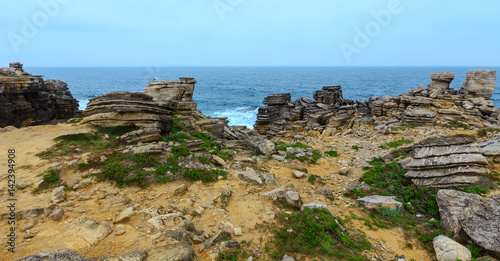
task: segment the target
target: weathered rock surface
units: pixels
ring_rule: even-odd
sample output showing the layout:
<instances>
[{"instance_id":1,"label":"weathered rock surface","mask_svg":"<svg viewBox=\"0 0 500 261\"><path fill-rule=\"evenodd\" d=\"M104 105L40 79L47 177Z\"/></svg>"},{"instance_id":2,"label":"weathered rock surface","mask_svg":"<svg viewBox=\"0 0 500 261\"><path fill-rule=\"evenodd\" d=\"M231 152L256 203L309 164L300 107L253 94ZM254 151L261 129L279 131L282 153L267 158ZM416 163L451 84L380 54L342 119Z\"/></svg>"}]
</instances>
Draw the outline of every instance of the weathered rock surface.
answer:
<instances>
[{"instance_id":1,"label":"weathered rock surface","mask_svg":"<svg viewBox=\"0 0 500 261\"><path fill-rule=\"evenodd\" d=\"M74 250L68 249L54 250L56 251L46 249L42 249L42 250L33 255L18 259L15 260L18 261L90 261L90 259L86 259L82 257L76 252Z\"/></svg>"},{"instance_id":2,"label":"weathered rock surface","mask_svg":"<svg viewBox=\"0 0 500 261\"><path fill-rule=\"evenodd\" d=\"M263 183L263 182L257 173L253 169L249 168L248 167L246 171L241 171L237 173L237 177L249 183L257 185L262 185Z\"/></svg>"},{"instance_id":3,"label":"weathered rock surface","mask_svg":"<svg viewBox=\"0 0 500 261\"><path fill-rule=\"evenodd\" d=\"M412 161L405 163L404 166L407 170L406 177L412 178L413 183L420 187L445 187L462 186L478 184L482 182L488 182L484 175L489 173L487 166L487 161L480 152L476 137L472 135L459 134L451 136L436 136L426 139L415 145L412 153L414 157Z\"/></svg>"},{"instance_id":4,"label":"weathered rock surface","mask_svg":"<svg viewBox=\"0 0 500 261\"><path fill-rule=\"evenodd\" d=\"M180 242L178 243L169 244L167 245L158 247L148 252L148 256L147 260L170 261L197 261L198 258L195 252L189 244L185 242Z\"/></svg>"},{"instance_id":5,"label":"weathered rock surface","mask_svg":"<svg viewBox=\"0 0 500 261\"><path fill-rule=\"evenodd\" d=\"M383 196L375 195L373 196L368 196L363 198L357 199L354 203L355 207L357 205L361 205L369 209L376 209L380 207L385 207L401 211L403 210L403 204L400 202L396 201L394 196Z\"/></svg>"},{"instance_id":6,"label":"weathered rock surface","mask_svg":"<svg viewBox=\"0 0 500 261\"><path fill-rule=\"evenodd\" d=\"M140 142L145 143L155 142L163 140L162 139L161 134L161 130L156 128L145 128L129 132L119 137L118 139L128 144L136 144Z\"/></svg>"},{"instance_id":7,"label":"weathered rock surface","mask_svg":"<svg viewBox=\"0 0 500 261\"><path fill-rule=\"evenodd\" d=\"M277 152L276 151L275 145L272 141L268 140L263 140L257 144L257 151L262 154L267 155L273 154Z\"/></svg>"},{"instance_id":8,"label":"weathered rock surface","mask_svg":"<svg viewBox=\"0 0 500 261\"><path fill-rule=\"evenodd\" d=\"M459 92L459 93L469 95L469 94L478 97L490 98L495 90L496 72L495 70L469 70L466 75L466 79Z\"/></svg>"},{"instance_id":9,"label":"weathered rock surface","mask_svg":"<svg viewBox=\"0 0 500 261\"><path fill-rule=\"evenodd\" d=\"M472 256L470 251L467 248L445 236L438 236L433 239L433 243L436 254L437 260L442 261L455 261L457 260L468 261L472 260Z\"/></svg>"},{"instance_id":10,"label":"weathered rock surface","mask_svg":"<svg viewBox=\"0 0 500 261\"><path fill-rule=\"evenodd\" d=\"M441 219L441 223L444 229L448 232L453 232L457 236L461 228L460 223L459 225L458 217L462 215L480 203L482 198L481 196L477 195L454 190L439 190L436 197L439 208L440 215Z\"/></svg>"},{"instance_id":11,"label":"weathered rock surface","mask_svg":"<svg viewBox=\"0 0 500 261\"><path fill-rule=\"evenodd\" d=\"M69 91L66 83L58 80L50 80L44 81L43 76L33 76L22 69L22 64L18 63L11 63L11 68L0 68L0 73L8 76L0 76L0 128L11 125L19 127L46 123L54 119L68 119L74 116L78 109L78 101L74 99Z\"/></svg>"},{"instance_id":12,"label":"weathered rock surface","mask_svg":"<svg viewBox=\"0 0 500 261\"><path fill-rule=\"evenodd\" d=\"M433 91L434 90L440 92L438 93L442 93L448 90L449 90L449 86L455 77L454 73L446 71L443 71L439 72L433 73L429 76L432 80L432 81L428 86L429 91Z\"/></svg>"},{"instance_id":13,"label":"weathered rock surface","mask_svg":"<svg viewBox=\"0 0 500 261\"><path fill-rule=\"evenodd\" d=\"M81 123L89 123L92 125L102 127L111 127L129 125L134 125L147 128L159 129L163 132L169 133L173 126L173 119L169 116L172 112L172 108L165 107L155 102L152 97L141 93L121 92L114 92L90 99L86 109L83 113L84 117Z\"/></svg>"},{"instance_id":14,"label":"weathered rock surface","mask_svg":"<svg viewBox=\"0 0 500 261\"><path fill-rule=\"evenodd\" d=\"M152 97L158 103L167 107L172 108L176 111L183 114L190 114L196 109L197 103L193 101L192 97L193 95L196 81L194 78L182 77L177 81L153 81L149 83L149 85L144 88L143 93Z\"/></svg>"},{"instance_id":15,"label":"weathered rock surface","mask_svg":"<svg viewBox=\"0 0 500 261\"><path fill-rule=\"evenodd\" d=\"M272 199L273 200L279 200L284 202L295 208L299 209L302 207L303 203L299 193L291 189L287 190L283 189L277 189L269 192L263 193L262 192L261 196L268 197Z\"/></svg>"},{"instance_id":16,"label":"weathered rock surface","mask_svg":"<svg viewBox=\"0 0 500 261\"><path fill-rule=\"evenodd\" d=\"M483 200L481 203L459 217L459 222L463 229L474 242L490 252L496 258L500 258L500 195L493 195Z\"/></svg>"}]
</instances>

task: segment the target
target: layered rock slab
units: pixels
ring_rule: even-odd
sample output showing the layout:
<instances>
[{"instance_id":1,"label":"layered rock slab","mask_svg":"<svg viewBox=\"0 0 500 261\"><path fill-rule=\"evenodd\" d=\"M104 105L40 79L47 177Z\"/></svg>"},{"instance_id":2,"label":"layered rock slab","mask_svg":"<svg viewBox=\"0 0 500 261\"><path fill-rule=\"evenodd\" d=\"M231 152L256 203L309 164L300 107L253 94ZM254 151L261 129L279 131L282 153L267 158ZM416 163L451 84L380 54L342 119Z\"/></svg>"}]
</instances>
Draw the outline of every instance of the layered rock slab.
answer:
<instances>
[{"instance_id":1,"label":"layered rock slab","mask_svg":"<svg viewBox=\"0 0 500 261\"><path fill-rule=\"evenodd\" d=\"M173 119L170 115L172 114L172 108L161 105L155 102L152 97L142 93L122 92L112 92L90 100L85 111L83 113L84 117L81 123L88 123L94 126L103 127L111 127L127 125L134 125L147 128L159 129L163 132L170 132L173 126Z\"/></svg>"},{"instance_id":2,"label":"layered rock slab","mask_svg":"<svg viewBox=\"0 0 500 261\"><path fill-rule=\"evenodd\" d=\"M485 175L489 173L487 166L488 162L481 153L476 137L472 135L459 134L451 136L436 136L426 139L415 145L412 154L414 159L404 164L404 167L408 170L405 176L411 178L414 184L420 187L450 187L474 185L483 182L487 182Z\"/></svg>"}]
</instances>

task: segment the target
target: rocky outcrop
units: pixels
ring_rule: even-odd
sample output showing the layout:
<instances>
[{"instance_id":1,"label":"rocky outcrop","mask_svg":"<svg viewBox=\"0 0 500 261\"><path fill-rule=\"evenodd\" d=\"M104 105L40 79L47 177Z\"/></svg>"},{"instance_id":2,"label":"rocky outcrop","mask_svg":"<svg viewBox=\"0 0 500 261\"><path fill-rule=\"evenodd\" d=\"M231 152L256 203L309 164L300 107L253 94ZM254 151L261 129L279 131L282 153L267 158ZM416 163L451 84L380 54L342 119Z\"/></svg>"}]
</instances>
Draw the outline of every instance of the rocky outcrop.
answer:
<instances>
[{"instance_id":1,"label":"rocky outcrop","mask_svg":"<svg viewBox=\"0 0 500 261\"><path fill-rule=\"evenodd\" d=\"M84 117L81 123L88 123L94 126L103 127L109 127L130 125L134 125L147 128L159 129L163 132L169 133L173 126L173 119L171 116L173 109L157 103L149 96L141 93L119 92L114 92L90 99L86 109L83 113Z\"/></svg>"},{"instance_id":2,"label":"rocky outcrop","mask_svg":"<svg viewBox=\"0 0 500 261\"><path fill-rule=\"evenodd\" d=\"M153 100L162 105L173 108L177 112L184 114L190 114L197 108L197 103L193 102L192 98L196 81L194 78L185 77L181 77L178 81L153 81L149 83L149 85L144 88L143 93L152 97L153 97Z\"/></svg>"},{"instance_id":3,"label":"rocky outcrop","mask_svg":"<svg viewBox=\"0 0 500 261\"><path fill-rule=\"evenodd\" d=\"M363 198L357 199L354 203L355 206L360 205L364 206L368 209L377 209L381 207L385 207L401 211L403 210L403 205L402 203L395 200L395 196L383 196L375 195L373 196L368 196Z\"/></svg>"},{"instance_id":4,"label":"rocky outcrop","mask_svg":"<svg viewBox=\"0 0 500 261\"><path fill-rule=\"evenodd\" d=\"M340 86L326 86L321 90L313 92L314 99L302 97L292 102L290 93L270 94L264 99L263 106L259 108L256 122L254 128L258 133L272 137L287 135L291 135L296 132L311 130L321 132L323 136L331 136L337 132L373 124L384 125L402 123L419 126L445 125L452 121L463 121L475 126L484 126L488 124L497 124L500 119L500 110L494 107L493 102L487 99L492 95L484 95L495 89L494 72L488 73L471 73L460 93L449 87L455 75L451 72L437 72L430 75L432 81L427 88L420 86L408 92L395 97L387 95L383 97L374 96L367 100L357 101L347 100L342 97L342 91Z\"/></svg>"},{"instance_id":5,"label":"rocky outcrop","mask_svg":"<svg viewBox=\"0 0 500 261\"><path fill-rule=\"evenodd\" d=\"M476 137L471 135L458 134L451 136L435 136L424 140L414 146L413 154L413 160L403 164L408 171L405 176L411 178L414 184L420 187L439 187L468 186L489 181L484 175L488 174L487 161L482 155L479 148Z\"/></svg>"},{"instance_id":6,"label":"rocky outcrop","mask_svg":"<svg viewBox=\"0 0 500 261\"><path fill-rule=\"evenodd\" d=\"M454 190L439 190L436 197L437 203L438 203L441 220L441 224L442 224L445 231L454 233L454 235L458 235L461 228L460 223L459 225L458 217L477 205L481 202L482 197L478 195L463 192Z\"/></svg>"},{"instance_id":7,"label":"rocky outcrop","mask_svg":"<svg viewBox=\"0 0 500 261\"><path fill-rule=\"evenodd\" d=\"M0 69L0 127L12 125L19 127L46 123L54 119L68 119L74 116L78 109L78 101L74 99L69 91L66 83L58 80L50 80L44 81L42 76L33 76L22 69L22 64L16 63L11 65L11 68L4 68Z\"/></svg>"},{"instance_id":8,"label":"rocky outcrop","mask_svg":"<svg viewBox=\"0 0 500 261\"><path fill-rule=\"evenodd\" d=\"M15 260L18 261L59 261L63 260L68 261L90 261L90 259L86 259L82 257L77 253L73 250L69 249L64 249L52 251L53 250L43 249L35 254Z\"/></svg>"},{"instance_id":9,"label":"rocky outcrop","mask_svg":"<svg viewBox=\"0 0 500 261\"><path fill-rule=\"evenodd\" d=\"M488 251L496 258L500 258L500 195L494 195L483 200L480 204L476 206L459 218L459 222L466 234L476 243Z\"/></svg>"},{"instance_id":10,"label":"rocky outcrop","mask_svg":"<svg viewBox=\"0 0 500 261\"><path fill-rule=\"evenodd\" d=\"M466 75L466 79L459 92L459 93L467 95L472 95L478 97L490 98L495 90L496 74L496 70L469 70Z\"/></svg>"}]
</instances>

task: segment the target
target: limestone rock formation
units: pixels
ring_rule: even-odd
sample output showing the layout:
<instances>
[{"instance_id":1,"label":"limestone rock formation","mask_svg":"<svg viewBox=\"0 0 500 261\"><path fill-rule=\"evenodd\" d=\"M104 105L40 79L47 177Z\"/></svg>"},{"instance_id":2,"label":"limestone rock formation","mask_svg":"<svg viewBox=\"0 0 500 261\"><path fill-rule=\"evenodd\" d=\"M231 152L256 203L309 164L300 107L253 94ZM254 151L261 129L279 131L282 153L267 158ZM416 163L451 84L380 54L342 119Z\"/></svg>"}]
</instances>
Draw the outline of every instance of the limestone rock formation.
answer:
<instances>
[{"instance_id":1,"label":"limestone rock formation","mask_svg":"<svg viewBox=\"0 0 500 261\"><path fill-rule=\"evenodd\" d=\"M474 242L490 252L496 258L500 258L500 195L494 195L484 199L481 203L470 210L460 217L459 218L459 222L463 229Z\"/></svg>"},{"instance_id":2,"label":"limestone rock formation","mask_svg":"<svg viewBox=\"0 0 500 261\"><path fill-rule=\"evenodd\" d=\"M466 75L466 79L459 92L459 93L468 95L472 95L478 97L490 98L495 90L496 72L495 70L469 70Z\"/></svg>"},{"instance_id":3,"label":"limestone rock formation","mask_svg":"<svg viewBox=\"0 0 500 261\"><path fill-rule=\"evenodd\" d=\"M439 72L433 73L429 76L432 80L432 81L428 86L428 90L431 91L436 91L440 94L445 92L449 90L449 86L455 77L455 73L446 71L441 71Z\"/></svg>"},{"instance_id":4,"label":"limestone rock formation","mask_svg":"<svg viewBox=\"0 0 500 261\"><path fill-rule=\"evenodd\" d=\"M432 126L436 124L444 125L452 121L462 121L475 126L484 126L490 124L498 124L500 117L500 110L488 99L491 95L483 95L493 91L495 87L494 75L496 71L488 71L488 76L483 73L468 73L470 79L460 93L448 87L455 76L453 72L437 72L430 75L432 81L427 88L420 86L408 92L395 97L387 95L383 97L374 96L367 100L357 101L347 100L342 97L342 91L340 86L327 86L313 93L314 99L301 97L293 102L289 93L271 94L264 99L263 106L259 108L254 129L262 135L273 137L286 135L290 136L297 132L311 130L321 132L323 136L331 136L338 132L373 124L384 124L389 122L393 125L397 123L404 123L416 126Z\"/></svg>"},{"instance_id":5,"label":"limestone rock formation","mask_svg":"<svg viewBox=\"0 0 500 261\"><path fill-rule=\"evenodd\" d=\"M58 80L50 80L44 81L42 76L33 76L22 69L22 64L15 63L9 68L0 68L0 127L12 125L19 127L46 123L54 119L68 119L74 116L78 109L78 101L74 99L69 91L66 83Z\"/></svg>"},{"instance_id":6,"label":"limestone rock formation","mask_svg":"<svg viewBox=\"0 0 500 261\"><path fill-rule=\"evenodd\" d=\"M457 235L461 229L461 227L458 221L458 217L469 210L477 205L481 202L482 197L476 194L472 194L454 190L439 190L436 197L439 208L440 215L442 224L444 229L449 232L454 232L455 235Z\"/></svg>"},{"instance_id":7,"label":"limestone rock formation","mask_svg":"<svg viewBox=\"0 0 500 261\"><path fill-rule=\"evenodd\" d=\"M149 85L144 88L143 93L152 97L157 103L171 107L176 111L182 114L190 114L196 109L197 103L193 102L192 98L196 81L194 78L185 77L181 77L178 81L153 81L149 83Z\"/></svg>"},{"instance_id":8,"label":"limestone rock formation","mask_svg":"<svg viewBox=\"0 0 500 261\"><path fill-rule=\"evenodd\" d=\"M488 174L487 161L480 152L476 137L471 135L459 134L451 136L434 136L424 140L419 143L414 145L413 156L413 160L403 165L408 171L405 176L411 178L414 184L420 187L442 187L465 186L477 184L488 180L484 175Z\"/></svg>"},{"instance_id":9,"label":"limestone rock formation","mask_svg":"<svg viewBox=\"0 0 500 261\"><path fill-rule=\"evenodd\" d=\"M173 126L173 120L171 116L172 112L172 108L161 105L155 102L152 97L141 93L119 92L114 92L90 99L86 109L83 113L84 117L81 123L89 123L94 126L104 127L108 127L128 125L134 125L147 128L159 129L163 132L169 133Z\"/></svg>"},{"instance_id":10,"label":"limestone rock formation","mask_svg":"<svg viewBox=\"0 0 500 261\"><path fill-rule=\"evenodd\" d=\"M369 209L376 209L380 207L385 207L401 211L403 210L403 205L402 203L395 200L395 196L383 196L375 195L373 196L368 196L363 198L357 199L354 203L355 207L357 205L361 205Z\"/></svg>"}]
</instances>

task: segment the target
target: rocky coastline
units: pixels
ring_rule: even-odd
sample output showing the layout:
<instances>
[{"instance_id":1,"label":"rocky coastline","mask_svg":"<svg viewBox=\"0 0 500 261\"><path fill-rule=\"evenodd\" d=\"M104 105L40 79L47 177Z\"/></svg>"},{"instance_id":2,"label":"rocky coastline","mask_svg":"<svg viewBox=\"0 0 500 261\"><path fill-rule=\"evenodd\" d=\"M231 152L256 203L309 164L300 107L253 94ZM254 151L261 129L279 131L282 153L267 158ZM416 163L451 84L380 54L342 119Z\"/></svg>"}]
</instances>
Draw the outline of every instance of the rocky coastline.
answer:
<instances>
[{"instance_id":1,"label":"rocky coastline","mask_svg":"<svg viewBox=\"0 0 500 261\"><path fill-rule=\"evenodd\" d=\"M15 168L17 175L15 194L19 204L15 212L16 252L3 251L1 260L312 260L317 258L327 260L497 260L500 256L500 108L495 108L490 99L495 89L496 72L489 70L470 70L460 91L448 87L455 76L453 72L437 72L430 75L432 82L395 97L387 96L358 101L343 99L341 86L327 86L313 93L313 98L301 97L292 102L290 93L271 94L264 98L253 129L228 125L227 118L206 116L199 110L193 98L196 82L195 78L182 77L177 81L152 81L141 93L113 92L91 99L81 118L74 118L78 105L64 82L34 76L24 71L20 63L13 64L0 70L0 149L7 151L15 139L20 163ZM7 202L9 187L1 184L2 204ZM11 213L4 209L0 213L0 220L6 224ZM55 125L43 125L56 118L69 120ZM8 175L1 175L0 181L7 184Z\"/></svg>"}]
</instances>

